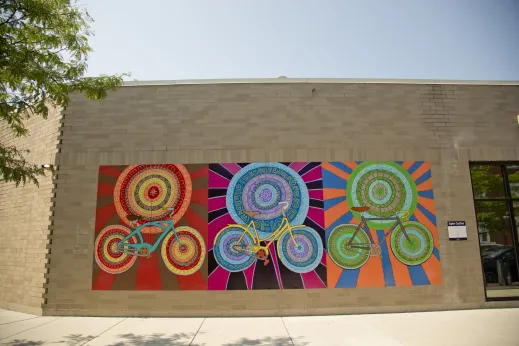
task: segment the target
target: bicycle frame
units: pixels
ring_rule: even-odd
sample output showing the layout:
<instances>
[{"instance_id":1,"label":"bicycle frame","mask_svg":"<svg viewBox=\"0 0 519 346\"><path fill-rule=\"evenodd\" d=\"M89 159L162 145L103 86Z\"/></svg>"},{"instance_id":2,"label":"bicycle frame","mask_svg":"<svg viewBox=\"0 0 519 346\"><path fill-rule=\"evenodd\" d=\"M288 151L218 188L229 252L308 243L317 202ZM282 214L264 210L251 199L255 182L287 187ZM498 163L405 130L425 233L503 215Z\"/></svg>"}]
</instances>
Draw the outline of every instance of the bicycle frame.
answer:
<instances>
[{"instance_id":1,"label":"bicycle frame","mask_svg":"<svg viewBox=\"0 0 519 346\"><path fill-rule=\"evenodd\" d=\"M265 249L268 251L268 247L275 241L282 237L281 236L287 232L289 232L292 240L296 246L299 246L293 235L292 230L298 228L302 228L306 225L298 225L292 226L286 216L284 216L280 225L273 233L266 238L260 239L254 220L250 221L246 228L240 225L244 231L242 235L237 242L239 245L241 241L246 233L247 233L253 238L254 244L257 247ZM259 245L261 241L267 242L265 246L261 246ZM244 250L252 253L256 252L252 249L252 250ZM250 231L251 227L254 231L254 234Z\"/></svg>"},{"instance_id":2,"label":"bicycle frame","mask_svg":"<svg viewBox=\"0 0 519 346\"><path fill-rule=\"evenodd\" d=\"M401 227L403 231L404 235L408 241L411 241L398 215L396 215L393 217L384 218L380 217L367 217L361 216L361 221L352 236L347 243L346 246L359 249L370 250L372 245L376 244L381 245L385 242L387 238L397 227ZM377 243L375 242L367 225L367 221L388 221L390 220L395 220L395 222L388 232L385 232L384 236L381 241ZM364 230L369 238L371 244L367 245L356 245L352 243L361 228Z\"/></svg>"},{"instance_id":3,"label":"bicycle frame","mask_svg":"<svg viewBox=\"0 0 519 346\"><path fill-rule=\"evenodd\" d=\"M143 224L137 228L127 236L117 243L118 248L124 251L127 251L133 248L138 253L142 247L147 247L150 245L149 250L150 253L156 250L159 245L166 236L172 231L173 231L177 242L182 245L178 237L172 220L168 219L163 221L154 221ZM164 230L156 241L153 245L144 242L144 240L141 232L142 228L146 227L149 226L154 226L162 228ZM137 236L139 243L133 244L128 241L134 236Z\"/></svg>"}]
</instances>

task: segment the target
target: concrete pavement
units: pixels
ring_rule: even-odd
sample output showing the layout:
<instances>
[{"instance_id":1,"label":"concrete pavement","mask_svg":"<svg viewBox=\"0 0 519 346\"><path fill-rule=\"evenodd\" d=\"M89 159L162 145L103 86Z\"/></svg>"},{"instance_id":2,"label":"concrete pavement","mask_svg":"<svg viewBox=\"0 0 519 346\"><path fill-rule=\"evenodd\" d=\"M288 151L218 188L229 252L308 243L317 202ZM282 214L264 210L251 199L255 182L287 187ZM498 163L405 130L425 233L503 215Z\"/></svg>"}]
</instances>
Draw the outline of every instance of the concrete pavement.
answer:
<instances>
[{"instance_id":1,"label":"concrete pavement","mask_svg":"<svg viewBox=\"0 0 519 346\"><path fill-rule=\"evenodd\" d=\"M476 346L480 345L513 346L519 345L519 309L488 309L480 310L416 313L359 315L295 317L239 318L107 318L85 317L41 317L0 309L0 345L21 346L31 346L56 344L67 345L107 345L114 346L131 345L160 346L171 345L212 346L265 345L290 346L317 345L330 346L335 345L416 346L465 345Z\"/></svg>"}]
</instances>

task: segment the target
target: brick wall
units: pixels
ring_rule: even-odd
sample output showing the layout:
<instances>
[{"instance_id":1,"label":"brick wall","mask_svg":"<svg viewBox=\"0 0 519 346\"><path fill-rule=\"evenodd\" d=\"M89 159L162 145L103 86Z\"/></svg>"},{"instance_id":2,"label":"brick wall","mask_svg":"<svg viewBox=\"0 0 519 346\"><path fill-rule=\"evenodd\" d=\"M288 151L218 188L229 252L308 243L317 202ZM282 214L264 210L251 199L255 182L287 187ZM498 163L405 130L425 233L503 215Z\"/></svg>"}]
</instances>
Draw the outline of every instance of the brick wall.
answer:
<instances>
[{"instance_id":1,"label":"brick wall","mask_svg":"<svg viewBox=\"0 0 519 346\"><path fill-rule=\"evenodd\" d=\"M31 183L16 187L14 183L0 182L0 308L11 309L29 313L41 314L41 310L43 301L46 259L53 191L53 185L51 173L39 178L39 187ZM46 120L39 117L32 117L27 123L29 137L15 138L12 133L5 124L1 124L0 131L0 141L7 146L13 145L20 149L30 149L30 154L26 156L27 160L38 165L47 164L55 164L58 142L61 114L59 110L53 109Z\"/></svg>"},{"instance_id":2,"label":"brick wall","mask_svg":"<svg viewBox=\"0 0 519 346\"><path fill-rule=\"evenodd\" d=\"M469 160L519 160L519 126L515 118L519 111L519 86L367 84L241 84L138 86L125 87L109 95L108 99L100 103L88 102L81 97L75 97L66 112L59 164L51 261L45 314L140 315L166 316L308 314L480 307L485 301L468 164ZM99 165L116 165L146 163L191 163L277 161L352 161L357 160L431 160L439 232L443 283L438 286L269 291L186 291L140 292L91 290L97 179ZM448 242L446 220L467 220L469 241Z\"/></svg>"}]
</instances>

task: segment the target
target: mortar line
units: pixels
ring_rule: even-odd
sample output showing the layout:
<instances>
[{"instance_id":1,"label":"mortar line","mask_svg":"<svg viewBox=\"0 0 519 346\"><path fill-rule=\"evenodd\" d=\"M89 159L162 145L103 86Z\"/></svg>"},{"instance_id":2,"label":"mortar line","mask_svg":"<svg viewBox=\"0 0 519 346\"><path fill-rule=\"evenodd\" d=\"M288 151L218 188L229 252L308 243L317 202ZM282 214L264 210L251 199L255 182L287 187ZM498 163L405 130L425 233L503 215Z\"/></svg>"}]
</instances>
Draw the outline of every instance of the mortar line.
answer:
<instances>
[{"instance_id":1,"label":"mortar line","mask_svg":"<svg viewBox=\"0 0 519 346\"><path fill-rule=\"evenodd\" d=\"M288 330L288 328L287 328L285 323L283 317L281 317L282 322L284 326L288 336L289 336L290 340L292 345L295 346L294 342Z\"/></svg>"},{"instance_id":2,"label":"mortar line","mask_svg":"<svg viewBox=\"0 0 519 346\"><path fill-rule=\"evenodd\" d=\"M4 340L20 334L25 332L48 324L58 320L62 318L61 317L57 317L56 319L50 321L37 326L35 326L31 328L27 329L17 333L6 337L2 339L0 339L0 341L2 341Z\"/></svg>"},{"instance_id":3,"label":"mortar line","mask_svg":"<svg viewBox=\"0 0 519 346\"><path fill-rule=\"evenodd\" d=\"M188 346L191 346L193 343L201 328L203 324L204 324L207 317L204 317L203 321L202 322L192 339Z\"/></svg>"},{"instance_id":4,"label":"mortar line","mask_svg":"<svg viewBox=\"0 0 519 346\"><path fill-rule=\"evenodd\" d=\"M127 319L128 319L126 316L125 318L107 329L100 333L94 337L90 339L79 345L80 346L82 346L100 336L108 331L112 329L118 325L123 322Z\"/></svg>"}]
</instances>

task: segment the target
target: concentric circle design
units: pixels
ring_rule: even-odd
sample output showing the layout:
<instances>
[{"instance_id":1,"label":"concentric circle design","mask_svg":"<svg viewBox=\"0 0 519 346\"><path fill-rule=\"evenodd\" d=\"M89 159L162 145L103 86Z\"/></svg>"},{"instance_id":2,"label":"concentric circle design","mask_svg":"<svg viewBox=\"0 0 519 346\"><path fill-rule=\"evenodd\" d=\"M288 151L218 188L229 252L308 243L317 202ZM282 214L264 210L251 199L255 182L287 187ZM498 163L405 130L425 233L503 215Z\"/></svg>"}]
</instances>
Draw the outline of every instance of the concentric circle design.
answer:
<instances>
[{"instance_id":1,"label":"concentric circle design","mask_svg":"<svg viewBox=\"0 0 519 346\"><path fill-rule=\"evenodd\" d=\"M407 240L401 227L399 227L392 232L391 237L391 248L396 258L401 262L409 266L414 266L422 264L429 259L433 252L434 246L434 241L432 233L422 224L417 222L410 221L402 223L410 240Z\"/></svg>"},{"instance_id":2,"label":"concentric circle design","mask_svg":"<svg viewBox=\"0 0 519 346\"><path fill-rule=\"evenodd\" d=\"M281 196L282 196L280 187L275 180L268 180L268 179L258 183L254 188L253 195L251 201L258 209L267 211L272 209L276 207L281 200Z\"/></svg>"},{"instance_id":3,"label":"concentric circle design","mask_svg":"<svg viewBox=\"0 0 519 346\"><path fill-rule=\"evenodd\" d=\"M327 245L327 250L330 257L338 266L347 269L356 269L364 265L369 259L371 251L370 250L370 240L366 232L362 228L358 231L350 246L348 246L348 242L353 236L358 226L354 224L344 224L338 226L332 230L328 238Z\"/></svg>"},{"instance_id":4,"label":"concentric circle design","mask_svg":"<svg viewBox=\"0 0 519 346\"><path fill-rule=\"evenodd\" d=\"M163 240L161 250L161 256L167 268L174 274L184 276L191 275L200 269L205 259L206 249L205 243L200 233L194 229L186 226L175 227L176 237L174 232L170 232Z\"/></svg>"},{"instance_id":5,"label":"concentric circle design","mask_svg":"<svg viewBox=\"0 0 519 346\"><path fill-rule=\"evenodd\" d=\"M119 216L128 226L133 226L127 219L127 215L136 215L142 218L137 221L137 226L152 221L166 220L170 212L166 208L174 208L173 222L176 223L185 213L191 200L192 188L190 176L184 165L161 164L159 165L138 165L128 166L121 174L117 180L114 190L114 203ZM141 233L161 233L164 229L153 226L147 226L142 229Z\"/></svg>"},{"instance_id":6,"label":"concentric circle design","mask_svg":"<svg viewBox=\"0 0 519 346\"><path fill-rule=\"evenodd\" d=\"M309 205L308 189L301 177L292 169L280 163L252 163L241 169L232 179L227 191L226 202L229 213L235 222L239 224L247 224L252 220L243 211L255 211L261 213L253 218L256 220L260 237L265 238L275 230L282 222L282 206L279 202L288 202L286 214L291 224L303 224L308 211Z\"/></svg>"},{"instance_id":7,"label":"concentric circle design","mask_svg":"<svg viewBox=\"0 0 519 346\"><path fill-rule=\"evenodd\" d=\"M314 230L308 227L291 230L297 245L295 244L289 232L287 232L278 240L277 247L278 254L282 263L290 270L297 273L306 273L315 269L320 262L323 254L323 247L321 239L318 233Z\"/></svg>"},{"instance_id":8,"label":"concentric circle design","mask_svg":"<svg viewBox=\"0 0 519 346\"><path fill-rule=\"evenodd\" d=\"M254 245L253 239L249 232L244 228L236 226L228 226L219 232L216 237L213 252L215 259L220 266L230 272L237 272L245 270L255 262L255 254L250 252L249 245Z\"/></svg>"},{"instance_id":9,"label":"concentric circle design","mask_svg":"<svg viewBox=\"0 0 519 346\"><path fill-rule=\"evenodd\" d=\"M347 196L349 207L359 207L366 206L371 209L363 215L368 218L389 218L404 210L409 211L408 215L412 215L417 205L417 192L416 185L409 173L399 164L394 162L386 162L378 163L364 162L357 166L351 174L347 184ZM376 229L386 229L394 224L395 220L368 220L368 227ZM361 219L361 214L357 212L353 211L354 216L359 220Z\"/></svg>"},{"instance_id":10,"label":"concentric circle design","mask_svg":"<svg viewBox=\"0 0 519 346\"><path fill-rule=\"evenodd\" d=\"M112 225L104 228L98 235L95 242L95 260L99 267L104 271L111 274L119 274L124 272L130 268L135 262L137 258L136 256L130 255L119 250L118 243L128 236L131 232L127 227L118 225ZM134 235L125 241L127 243L136 244L137 240Z\"/></svg>"}]
</instances>

